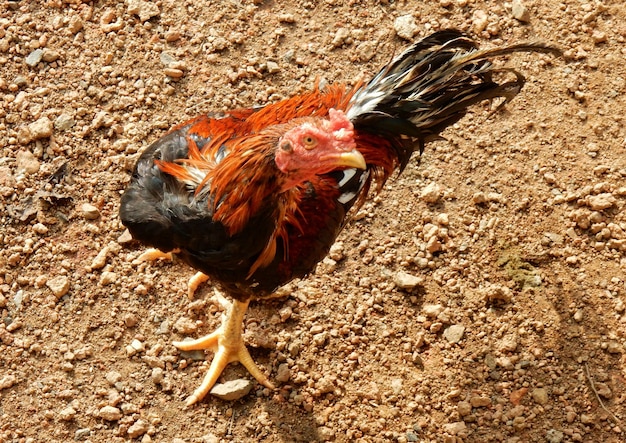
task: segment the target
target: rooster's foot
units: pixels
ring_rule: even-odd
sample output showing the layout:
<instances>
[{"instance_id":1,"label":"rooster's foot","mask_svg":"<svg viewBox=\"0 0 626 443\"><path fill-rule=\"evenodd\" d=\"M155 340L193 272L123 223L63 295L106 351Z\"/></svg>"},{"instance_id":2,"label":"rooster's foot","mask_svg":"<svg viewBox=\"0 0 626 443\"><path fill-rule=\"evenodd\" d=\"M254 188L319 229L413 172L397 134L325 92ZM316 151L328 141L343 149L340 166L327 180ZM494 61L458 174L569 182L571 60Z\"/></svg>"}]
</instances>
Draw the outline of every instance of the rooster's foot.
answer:
<instances>
[{"instance_id":1,"label":"rooster's foot","mask_svg":"<svg viewBox=\"0 0 626 443\"><path fill-rule=\"evenodd\" d=\"M187 407L201 400L212 388L224 369L229 363L237 361L241 363L258 382L269 389L274 389L274 386L258 367L252 358L244 343L242 335L243 320L249 301L242 302L237 300L230 303L216 290L217 299L225 308L225 312L222 317L222 325L214 332L204 337L194 340L176 342L172 343L179 349L185 351L208 349L216 353L202 383L186 401Z\"/></svg>"}]
</instances>

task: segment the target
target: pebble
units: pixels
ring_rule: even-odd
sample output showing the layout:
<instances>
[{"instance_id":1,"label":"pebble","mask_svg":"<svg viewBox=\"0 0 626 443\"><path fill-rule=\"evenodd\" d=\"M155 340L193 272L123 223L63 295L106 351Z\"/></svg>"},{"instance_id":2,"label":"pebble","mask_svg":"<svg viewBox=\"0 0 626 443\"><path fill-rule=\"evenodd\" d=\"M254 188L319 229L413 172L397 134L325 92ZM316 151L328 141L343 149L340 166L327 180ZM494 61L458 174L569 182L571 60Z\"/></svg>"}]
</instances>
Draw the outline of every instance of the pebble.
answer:
<instances>
[{"instance_id":1,"label":"pebble","mask_svg":"<svg viewBox=\"0 0 626 443\"><path fill-rule=\"evenodd\" d=\"M70 288L70 283L69 279L65 276L58 276L47 280L46 285L53 293L57 299L59 299L68 293Z\"/></svg>"},{"instance_id":2,"label":"pebble","mask_svg":"<svg viewBox=\"0 0 626 443\"><path fill-rule=\"evenodd\" d=\"M123 415L119 408L107 405L101 408L98 413L99 417L105 420L110 421L115 421L120 419Z\"/></svg>"},{"instance_id":3,"label":"pebble","mask_svg":"<svg viewBox=\"0 0 626 443\"><path fill-rule=\"evenodd\" d=\"M278 368L275 376L275 380L282 383L286 383L291 377L291 372L289 368L289 365L285 363L281 363Z\"/></svg>"},{"instance_id":4,"label":"pebble","mask_svg":"<svg viewBox=\"0 0 626 443\"><path fill-rule=\"evenodd\" d=\"M91 429L89 428L80 428L75 431L75 435L74 440L76 441L80 441L85 439L91 435Z\"/></svg>"},{"instance_id":5,"label":"pebble","mask_svg":"<svg viewBox=\"0 0 626 443\"><path fill-rule=\"evenodd\" d=\"M471 414L472 408L471 404L469 402L465 401L460 401L457 405L457 411L461 417L464 417L470 414Z\"/></svg>"},{"instance_id":6,"label":"pebble","mask_svg":"<svg viewBox=\"0 0 626 443\"><path fill-rule=\"evenodd\" d=\"M184 76L184 71L180 69L174 68L169 68L169 67L164 69L164 73L169 77L174 79L178 79Z\"/></svg>"},{"instance_id":7,"label":"pebble","mask_svg":"<svg viewBox=\"0 0 626 443\"><path fill-rule=\"evenodd\" d=\"M422 310L425 316L429 318L436 318L444 309L444 307L440 304L427 304L423 305Z\"/></svg>"},{"instance_id":8,"label":"pebble","mask_svg":"<svg viewBox=\"0 0 626 443\"><path fill-rule=\"evenodd\" d=\"M57 51L50 49L47 48L43 50L42 59L46 62L50 63L55 61L59 59L61 55Z\"/></svg>"},{"instance_id":9,"label":"pebble","mask_svg":"<svg viewBox=\"0 0 626 443\"><path fill-rule=\"evenodd\" d=\"M232 401L240 399L249 393L254 385L248 379L239 379L225 382L226 383L220 383L215 385L210 392L213 395L223 400Z\"/></svg>"},{"instance_id":10,"label":"pebble","mask_svg":"<svg viewBox=\"0 0 626 443\"><path fill-rule=\"evenodd\" d=\"M513 0L511 4L512 16L517 20L521 22L526 23L530 21L530 13L526 6L525 6L521 0Z\"/></svg>"},{"instance_id":11,"label":"pebble","mask_svg":"<svg viewBox=\"0 0 626 443\"><path fill-rule=\"evenodd\" d=\"M76 416L77 412L72 406L68 406L59 412L59 418L64 421L69 421L71 420Z\"/></svg>"},{"instance_id":12,"label":"pebble","mask_svg":"<svg viewBox=\"0 0 626 443\"><path fill-rule=\"evenodd\" d=\"M422 277L416 276L403 272L398 272L394 278L394 282L397 287L401 289L412 289L423 284L424 280Z\"/></svg>"},{"instance_id":13,"label":"pebble","mask_svg":"<svg viewBox=\"0 0 626 443\"><path fill-rule=\"evenodd\" d=\"M487 27L488 23L488 17L485 11L479 9L474 11L472 18L473 29L475 33L480 33L484 31Z\"/></svg>"},{"instance_id":14,"label":"pebble","mask_svg":"<svg viewBox=\"0 0 626 443\"><path fill-rule=\"evenodd\" d=\"M338 262L344 258L344 243L342 242L337 242L332 245L328 254L328 257Z\"/></svg>"},{"instance_id":15,"label":"pebble","mask_svg":"<svg viewBox=\"0 0 626 443\"><path fill-rule=\"evenodd\" d=\"M443 427L444 431L450 434L455 435L456 435L465 431L466 431L467 427L465 423L466 422L461 421L460 422L456 422L444 424Z\"/></svg>"},{"instance_id":16,"label":"pebble","mask_svg":"<svg viewBox=\"0 0 626 443\"><path fill-rule=\"evenodd\" d=\"M518 345L518 341L516 337L512 335L508 335L510 336L506 336L499 342L498 346L498 350L502 352L511 352L515 351Z\"/></svg>"},{"instance_id":17,"label":"pebble","mask_svg":"<svg viewBox=\"0 0 626 443\"><path fill-rule=\"evenodd\" d=\"M117 275L115 272L107 271L103 271L101 275L99 282L100 286L106 286L113 283L117 280Z\"/></svg>"},{"instance_id":18,"label":"pebble","mask_svg":"<svg viewBox=\"0 0 626 443\"><path fill-rule=\"evenodd\" d=\"M267 61L266 63L267 71L271 74L277 73L280 72L280 67L278 64L278 63L271 61Z\"/></svg>"},{"instance_id":19,"label":"pebble","mask_svg":"<svg viewBox=\"0 0 626 443\"><path fill-rule=\"evenodd\" d=\"M402 38L408 40L412 40L415 35L420 31L416 23L415 19L412 14L408 14L397 17L394 21L394 29L397 35Z\"/></svg>"},{"instance_id":20,"label":"pebble","mask_svg":"<svg viewBox=\"0 0 626 443\"><path fill-rule=\"evenodd\" d=\"M30 133L30 141L35 140L46 138L50 137L53 132L53 122L47 117L45 116L40 118L34 122L28 125L28 129Z\"/></svg>"},{"instance_id":21,"label":"pebble","mask_svg":"<svg viewBox=\"0 0 626 443\"><path fill-rule=\"evenodd\" d=\"M174 323L174 328L178 333L183 334L192 334L196 332L198 327L195 321L189 318L185 317L181 317Z\"/></svg>"},{"instance_id":22,"label":"pebble","mask_svg":"<svg viewBox=\"0 0 626 443\"><path fill-rule=\"evenodd\" d=\"M132 425L128 429L127 433L130 438L136 438L144 434L149 430L150 426L149 422L145 420L140 418Z\"/></svg>"},{"instance_id":23,"label":"pebble","mask_svg":"<svg viewBox=\"0 0 626 443\"><path fill-rule=\"evenodd\" d=\"M159 7L154 3L146 1L138 0L127 0L128 9L127 7L128 13L136 15L139 17L140 21L144 22L150 19L159 15L160 13Z\"/></svg>"},{"instance_id":24,"label":"pebble","mask_svg":"<svg viewBox=\"0 0 626 443\"><path fill-rule=\"evenodd\" d=\"M590 208L595 211L598 211L610 208L616 204L616 198L612 194L608 193L604 193L596 195L587 197L587 203Z\"/></svg>"},{"instance_id":25,"label":"pebble","mask_svg":"<svg viewBox=\"0 0 626 443\"><path fill-rule=\"evenodd\" d=\"M1 378L0 379L0 390L7 389L17 384L17 378L13 375L6 375Z\"/></svg>"},{"instance_id":26,"label":"pebble","mask_svg":"<svg viewBox=\"0 0 626 443\"><path fill-rule=\"evenodd\" d=\"M430 204L435 204L441 199L443 195L443 191L439 185L433 182L431 182L423 189L420 196L423 201Z\"/></svg>"},{"instance_id":27,"label":"pebble","mask_svg":"<svg viewBox=\"0 0 626 443\"><path fill-rule=\"evenodd\" d=\"M37 49L33 51L26 57L25 61L26 63L29 67L35 67L42 59L44 51L41 49Z\"/></svg>"},{"instance_id":28,"label":"pebble","mask_svg":"<svg viewBox=\"0 0 626 443\"><path fill-rule=\"evenodd\" d=\"M100 213L97 207L88 203L83 203L80 207L80 212L83 217L84 218L88 220L94 220L99 218L100 217Z\"/></svg>"},{"instance_id":29,"label":"pebble","mask_svg":"<svg viewBox=\"0 0 626 443\"><path fill-rule=\"evenodd\" d=\"M17 151L16 157L17 173L20 174L30 175L34 174L38 172L40 167L40 163L33 153L29 151Z\"/></svg>"},{"instance_id":30,"label":"pebble","mask_svg":"<svg viewBox=\"0 0 626 443\"><path fill-rule=\"evenodd\" d=\"M534 401L538 404L543 405L547 404L548 400L548 393L546 389L544 388L535 388L531 393L531 395Z\"/></svg>"},{"instance_id":31,"label":"pebble","mask_svg":"<svg viewBox=\"0 0 626 443\"><path fill-rule=\"evenodd\" d=\"M105 376L105 378L110 385L112 386L122 380L122 376L119 372L115 371L109 371Z\"/></svg>"},{"instance_id":32,"label":"pebble","mask_svg":"<svg viewBox=\"0 0 626 443\"><path fill-rule=\"evenodd\" d=\"M55 119L54 124L54 128L60 131L66 131L70 129L75 125L75 121L73 117L67 114L61 114Z\"/></svg>"},{"instance_id":33,"label":"pebble","mask_svg":"<svg viewBox=\"0 0 626 443\"><path fill-rule=\"evenodd\" d=\"M443 335L450 343L458 343L462 338L464 334L465 328L463 325L454 324L456 325L452 325L444 330Z\"/></svg>"},{"instance_id":34,"label":"pebble","mask_svg":"<svg viewBox=\"0 0 626 443\"><path fill-rule=\"evenodd\" d=\"M486 301L493 302L497 301L507 303L511 302L513 294L511 289L506 286L493 284L491 284L484 288L480 288L478 293L481 293L483 297Z\"/></svg>"},{"instance_id":35,"label":"pebble","mask_svg":"<svg viewBox=\"0 0 626 443\"><path fill-rule=\"evenodd\" d=\"M476 408L481 407L485 407L490 406L492 402L490 398L486 396L472 396L470 399L470 403L472 407Z\"/></svg>"},{"instance_id":36,"label":"pebble","mask_svg":"<svg viewBox=\"0 0 626 443\"><path fill-rule=\"evenodd\" d=\"M606 351L609 353L614 354L619 354L623 352L624 351L623 346L619 343L615 341L609 341L607 345Z\"/></svg>"},{"instance_id":37,"label":"pebble","mask_svg":"<svg viewBox=\"0 0 626 443\"><path fill-rule=\"evenodd\" d=\"M564 433L561 431L555 429L551 429L546 432L546 439L548 443L561 443L564 437Z\"/></svg>"}]
</instances>

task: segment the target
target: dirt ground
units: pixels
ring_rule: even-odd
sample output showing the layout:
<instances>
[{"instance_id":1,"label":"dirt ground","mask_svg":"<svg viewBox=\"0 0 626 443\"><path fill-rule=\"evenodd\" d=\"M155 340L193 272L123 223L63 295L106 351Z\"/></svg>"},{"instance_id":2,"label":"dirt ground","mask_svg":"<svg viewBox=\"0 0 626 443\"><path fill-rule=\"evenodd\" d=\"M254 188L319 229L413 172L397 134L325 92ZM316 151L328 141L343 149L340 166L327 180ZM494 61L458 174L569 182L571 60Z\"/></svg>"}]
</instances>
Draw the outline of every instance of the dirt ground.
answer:
<instances>
[{"instance_id":1,"label":"dirt ground","mask_svg":"<svg viewBox=\"0 0 626 443\"><path fill-rule=\"evenodd\" d=\"M350 442L626 442L626 94L626 9L618 2L586 0L492 2L461 0L430 2L354 0L228 1L0 0L0 442ZM309 278L290 285L288 299L253 304L248 314L246 338L254 358L280 387L275 393L257 385L241 400L225 401L211 396L187 410L183 403L200 382L207 366L203 353L181 354L170 342L211 332L221 321L209 282L189 301L185 284L194 271L180 262L132 263L145 248L129 240L118 218L119 199L138 153L173 125L203 112L263 104L312 88L316 80L350 83L372 74L412 40L448 26L462 29L488 47L525 41L552 42L564 50L564 58L524 53L507 60L527 77L526 87L504 110L489 117L492 106L486 103L444 133L447 140L429 144L419 165L416 160L358 213L328 257ZM221 380L250 378L240 365L230 365Z\"/></svg>"}]
</instances>

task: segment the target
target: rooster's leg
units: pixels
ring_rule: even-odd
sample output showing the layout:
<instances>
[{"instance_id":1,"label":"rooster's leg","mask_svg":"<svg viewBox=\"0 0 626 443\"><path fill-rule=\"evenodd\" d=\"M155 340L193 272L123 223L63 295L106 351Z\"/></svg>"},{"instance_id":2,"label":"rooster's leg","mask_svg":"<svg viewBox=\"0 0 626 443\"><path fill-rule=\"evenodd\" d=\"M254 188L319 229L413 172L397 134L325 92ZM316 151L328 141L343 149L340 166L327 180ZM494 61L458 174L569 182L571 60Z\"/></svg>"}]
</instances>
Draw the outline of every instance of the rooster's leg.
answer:
<instances>
[{"instance_id":1,"label":"rooster's leg","mask_svg":"<svg viewBox=\"0 0 626 443\"><path fill-rule=\"evenodd\" d=\"M215 353L213 360L201 384L187 400L185 404L189 406L201 400L211 389L227 364L237 361L241 363L258 382L269 389L274 389L273 385L254 362L245 345L242 337L243 327L243 321L249 301L242 302L235 299L231 304L216 290L218 301L226 308L222 318L222 325L214 332L204 337L191 341L173 342L174 346L183 351L210 349Z\"/></svg>"}]
</instances>

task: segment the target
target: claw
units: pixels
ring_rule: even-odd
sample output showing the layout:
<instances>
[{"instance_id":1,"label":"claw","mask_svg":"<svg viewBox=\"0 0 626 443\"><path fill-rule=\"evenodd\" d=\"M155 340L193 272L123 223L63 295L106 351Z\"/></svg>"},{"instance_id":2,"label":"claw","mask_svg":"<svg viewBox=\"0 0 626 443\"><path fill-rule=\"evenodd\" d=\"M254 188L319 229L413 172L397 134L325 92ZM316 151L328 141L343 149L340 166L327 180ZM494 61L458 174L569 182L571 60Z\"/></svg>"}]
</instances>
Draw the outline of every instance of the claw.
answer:
<instances>
[{"instance_id":1,"label":"claw","mask_svg":"<svg viewBox=\"0 0 626 443\"><path fill-rule=\"evenodd\" d=\"M188 283L188 299L192 300L196 291L201 284L207 281L210 277L205 274L201 272L197 272L197 273L193 275L190 279Z\"/></svg>"},{"instance_id":2,"label":"claw","mask_svg":"<svg viewBox=\"0 0 626 443\"><path fill-rule=\"evenodd\" d=\"M150 248L145 251L134 260L133 260L132 264L135 265L148 261L155 261L159 259L173 260L173 252L165 253L158 249Z\"/></svg>"}]
</instances>

